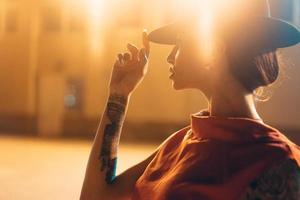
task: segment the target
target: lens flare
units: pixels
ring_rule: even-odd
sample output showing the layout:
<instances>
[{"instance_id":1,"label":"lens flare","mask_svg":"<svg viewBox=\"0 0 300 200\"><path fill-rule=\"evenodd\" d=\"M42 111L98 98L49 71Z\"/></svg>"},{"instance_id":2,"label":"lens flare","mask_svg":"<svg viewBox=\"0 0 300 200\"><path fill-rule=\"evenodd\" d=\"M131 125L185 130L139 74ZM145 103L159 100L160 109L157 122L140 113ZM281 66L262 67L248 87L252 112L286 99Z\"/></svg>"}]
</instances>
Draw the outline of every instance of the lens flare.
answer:
<instances>
[{"instance_id":1,"label":"lens flare","mask_svg":"<svg viewBox=\"0 0 300 200\"><path fill-rule=\"evenodd\" d=\"M89 18L90 26L90 39L91 51L94 53L98 53L100 48L100 43L101 45L100 38L101 33L103 18L102 20L104 10L103 0L88 0L86 6L87 4L87 10Z\"/></svg>"},{"instance_id":2,"label":"lens flare","mask_svg":"<svg viewBox=\"0 0 300 200\"><path fill-rule=\"evenodd\" d=\"M213 3L210 1L202 1L202 4L200 8L199 17L199 33L200 39L199 37L200 42L201 52L204 59L208 59L211 57L213 49Z\"/></svg>"},{"instance_id":3,"label":"lens flare","mask_svg":"<svg viewBox=\"0 0 300 200\"><path fill-rule=\"evenodd\" d=\"M176 11L181 13L177 16L184 19L187 18L191 22L192 28L196 25L198 30L195 32L195 36L198 41L197 44L199 44L198 46L200 57L208 61L212 55L215 42L216 35L215 33L214 26L217 22L217 20L221 20L223 19L217 16L221 13L225 13L231 15L236 15L232 11L236 5L240 6L241 4L245 4L245 2L238 0L191 0L181 1L177 0L177 6ZM244 12L241 9L240 12Z\"/></svg>"}]
</instances>

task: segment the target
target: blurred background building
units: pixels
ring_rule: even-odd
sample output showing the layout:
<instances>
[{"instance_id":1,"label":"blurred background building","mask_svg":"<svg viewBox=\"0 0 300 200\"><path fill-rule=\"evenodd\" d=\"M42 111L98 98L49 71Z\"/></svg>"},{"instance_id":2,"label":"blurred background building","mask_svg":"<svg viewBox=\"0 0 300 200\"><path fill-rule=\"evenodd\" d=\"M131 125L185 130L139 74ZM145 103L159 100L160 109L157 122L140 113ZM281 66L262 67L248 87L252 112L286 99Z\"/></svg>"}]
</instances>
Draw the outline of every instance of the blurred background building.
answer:
<instances>
[{"instance_id":1,"label":"blurred background building","mask_svg":"<svg viewBox=\"0 0 300 200\"><path fill-rule=\"evenodd\" d=\"M190 6L189 2L202 0L26 0L0 0L0 170L0 199L56 200L79 199L79 197L92 140L104 108L108 93L108 84L112 66L118 53L126 51L126 44L130 42L141 47L141 33L144 28L151 30L172 21L183 13L179 12ZM124 171L150 155L162 140L173 132L190 123L189 115L207 107L204 97L197 90L174 91L169 78L169 66L165 60L172 47L152 44L148 74L132 96L123 130L118 157L117 173ZM268 102L258 104L258 109L265 122L278 128L295 142L300 145L300 45L282 50L283 76L271 89L272 98ZM300 0L271 0L272 15L300 26ZM77 138L89 138L89 140L77 140Z\"/></svg>"},{"instance_id":2,"label":"blurred background building","mask_svg":"<svg viewBox=\"0 0 300 200\"><path fill-rule=\"evenodd\" d=\"M166 23L170 23L177 12L179 3L174 4L175 0L155 0L149 1L131 0L0 0L0 133L58 137L93 137L106 101L111 68L118 53L126 51L126 44L129 42L141 46L141 33L144 28L150 30ZM181 91L174 91L168 78L168 66L165 59L171 48L153 44L148 74L144 81L132 96L124 128L122 139L155 140L163 138L189 123L189 115L207 107L205 100L199 92L191 90ZM300 117L300 45L283 51L283 57L287 64L285 71L286 77L274 90L273 97L267 102L258 104L259 111L266 122L276 127L300 143ZM278 17L300 26L300 0L272 0L272 15Z\"/></svg>"}]
</instances>

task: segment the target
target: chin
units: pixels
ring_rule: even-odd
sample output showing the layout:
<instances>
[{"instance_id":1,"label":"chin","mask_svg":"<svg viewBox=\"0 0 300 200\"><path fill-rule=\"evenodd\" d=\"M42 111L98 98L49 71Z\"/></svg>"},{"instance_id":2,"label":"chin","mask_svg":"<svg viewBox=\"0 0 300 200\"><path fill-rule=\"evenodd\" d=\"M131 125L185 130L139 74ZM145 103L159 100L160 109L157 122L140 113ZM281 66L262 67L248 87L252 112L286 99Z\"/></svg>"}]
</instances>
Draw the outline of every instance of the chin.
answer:
<instances>
[{"instance_id":1,"label":"chin","mask_svg":"<svg viewBox=\"0 0 300 200\"><path fill-rule=\"evenodd\" d=\"M174 90L182 90L187 88L184 86L184 85L177 82L173 80L172 82L173 84L172 85Z\"/></svg>"},{"instance_id":2,"label":"chin","mask_svg":"<svg viewBox=\"0 0 300 200\"><path fill-rule=\"evenodd\" d=\"M178 90L193 89L199 89L199 87L197 87L197 84L194 84L190 82L187 82L181 79L182 80L178 80L174 79L173 81L172 79L172 86L174 90Z\"/></svg>"}]
</instances>

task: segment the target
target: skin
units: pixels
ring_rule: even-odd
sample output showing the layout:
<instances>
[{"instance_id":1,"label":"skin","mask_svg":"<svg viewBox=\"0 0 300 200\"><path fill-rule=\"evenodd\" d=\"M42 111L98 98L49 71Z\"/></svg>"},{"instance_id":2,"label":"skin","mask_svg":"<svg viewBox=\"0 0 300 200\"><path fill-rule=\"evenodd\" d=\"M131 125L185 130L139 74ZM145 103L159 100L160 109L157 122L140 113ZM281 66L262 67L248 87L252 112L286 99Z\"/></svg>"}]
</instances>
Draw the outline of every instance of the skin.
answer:
<instances>
[{"instance_id":1,"label":"skin","mask_svg":"<svg viewBox=\"0 0 300 200\"><path fill-rule=\"evenodd\" d=\"M160 146L147 158L143 161L128 169L122 173L116 176L117 158L117 152L122 129L131 95L144 78L148 69L148 60L150 49L149 43L146 32L144 32L142 41L144 47L140 49L131 44L127 44L128 52L118 55L112 70L109 87L109 92L106 105L100 121L90 154L81 193L80 199L83 200L103 199L108 200L130 199L136 181L142 174L149 163L154 157ZM172 81L175 90L192 89L197 89L207 97L209 111L211 116L232 117L245 117L255 119L260 119L255 107L253 96L232 76L228 70L228 62L226 56L226 50L221 41L216 41L208 58L200 53L205 51L205 49L201 49L192 38L186 39L180 39L166 60L171 64L171 71L173 72Z\"/></svg>"},{"instance_id":2,"label":"skin","mask_svg":"<svg viewBox=\"0 0 300 200\"><path fill-rule=\"evenodd\" d=\"M211 116L230 117L242 117L254 119L261 119L255 107L255 102L253 94L248 92L232 75L228 70L229 66L226 56L226 48L222 41L216 39L213 46L211 55L208 57L200 53L206 50L200 48L195 39L180 39L177 43L167 58L167 62L171 65L170 70L173 74L171 78L174 90L193 89L197 89L206 97L208 104L208 109Z\"/></svg>"},{"instance_id":3,"label":"skin","mask_svg":"<svg viewBox=\"0 0 300 200\"><path fill-rule=\"evenodd\" d=\"M130 199L133 188L136 181L142 174L146 167L156 154L157 150L156 150L147 158L143 161L128 169L124 172L116 176L117 158L117 154L120 137L127 110L131 95L133 92L143 79L147 71L148 65L147 66L150 47L146 32L144 32L142 40L144 47L140 49L131 44L127 44L128 52L118 55L112 70L109 87L109 92L107 102L99 124L92 148L90 153L80 197L81 200L105 199L106 200L112 199L116 200L123 199Z\"/></svg>"}]
</instances>

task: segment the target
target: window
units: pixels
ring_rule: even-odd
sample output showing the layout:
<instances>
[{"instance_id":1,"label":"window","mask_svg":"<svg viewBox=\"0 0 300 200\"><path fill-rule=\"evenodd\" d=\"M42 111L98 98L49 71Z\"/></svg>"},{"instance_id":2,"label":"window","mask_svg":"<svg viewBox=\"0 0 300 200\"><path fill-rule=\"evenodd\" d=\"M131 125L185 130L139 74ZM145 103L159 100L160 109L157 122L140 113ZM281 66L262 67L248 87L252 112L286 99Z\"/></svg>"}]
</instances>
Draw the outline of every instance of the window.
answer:
<instances>
[{"instance_id":1,"label":"window","mask_svg":"<svg viewBox=\"0 0 300 200\"><path fill-rule=\"evenodd\" d=\"M2 33L4 24L4 16L3 7L0 1L0 35Z\"/></svg>"},{"instance_id":2,"label":"window","mask_svg":"<svg viewBox=\"0 0 300 200\"><path fill-rule=\"evenodd\" d=\"M16 7L8 7L6 10L4 20L5 18L4 23L4 28L5 32L12 33L12 32L16 32L18 27L18 13Z\"/></svg>"},{"instance_id":3,"label":"window","mask_svg":"<svg viewBox=\"0 0 300 200\"><path fill-rule=\"evenodd\" d=\"M80 113L82 109L83 88L83 81L79 78L68 78L66 82L66 89L64 99L64 104L67 111L73 113L73 114L78 113Z\"/></svg>"},{"instance_id":4,"label":"window","mask_svg":"<svg viewBox=\"0 0 300 200\"><path fill-rule=\"evenodd\" d=\"M19 2L17 1L11 0L13 1L0 1L0 31L3 33L12 33L17 31L18 29L19 17L19 13L18 8L21 8L18 6Z\"/></svg>"},{"instance_id":5,"label":"window","mask_svg":"<svg viewBox=\"0 0 300 200\"><path fill-rule=\"evenodd\" d=\"M62 13L60 7L54 6L45 6L42 10L42 27L44 31L49 32L57 32L61 30L62 28Z\"/></svg>"},{"instance_id":6,"label":"window","mask_svg":"<svg viewBox=\"0 0 300 200\"><path fill-rule=\"evenodd\" d=\"M82 18L79 18L81 17L75 15L71 15L70 17L70 21L68 22L70 22L69 27L70 31L73 32L82 31L84 27L84 24Z\"/></svg>"},{"instance_id":7,"label":"window","mask_svg":"<svg viewBox=\"0 0 300 200\"><path fill-rule=\"evenodd\" d=\"M79 32L84 30L86 25L86 17L84 12L79 8L75 7L70 9L69 20L69 30L72 32Z\"/></svg>"}]
</instances>

